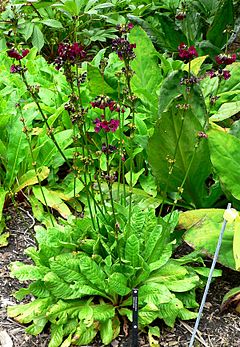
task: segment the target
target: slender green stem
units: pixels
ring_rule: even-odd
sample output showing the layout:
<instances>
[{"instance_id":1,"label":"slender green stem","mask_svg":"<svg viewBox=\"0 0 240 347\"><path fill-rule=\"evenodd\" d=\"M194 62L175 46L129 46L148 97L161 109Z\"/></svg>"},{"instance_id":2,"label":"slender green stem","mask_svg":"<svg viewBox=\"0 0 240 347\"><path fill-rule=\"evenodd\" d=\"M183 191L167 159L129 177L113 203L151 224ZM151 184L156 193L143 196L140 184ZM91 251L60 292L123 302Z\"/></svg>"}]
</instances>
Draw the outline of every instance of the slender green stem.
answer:
<instances>
[{"instance_id":1,"label":"slender green stem","mask_svg":"<svg viewBox=\"0 0 240 347\"><path fill-rule=\"evenodd\" d=\"M46 197L44 193L43 188L41 184L41 179L40 181L39 175L34 158L33 149L32 151L31 141L26 124L24 119L22 116L21 120L23 124L24 127L23 132L25 133L27 140L29 146L32 163L33 169L34 167L35 174L37 178L38 184L40 188L41 192L44 201L45 207L46 205L47 212L49 216L52 226L54 226L54 224L51 213L50 212L49 207L47 202Z\"/></svg>"}]
</instances>

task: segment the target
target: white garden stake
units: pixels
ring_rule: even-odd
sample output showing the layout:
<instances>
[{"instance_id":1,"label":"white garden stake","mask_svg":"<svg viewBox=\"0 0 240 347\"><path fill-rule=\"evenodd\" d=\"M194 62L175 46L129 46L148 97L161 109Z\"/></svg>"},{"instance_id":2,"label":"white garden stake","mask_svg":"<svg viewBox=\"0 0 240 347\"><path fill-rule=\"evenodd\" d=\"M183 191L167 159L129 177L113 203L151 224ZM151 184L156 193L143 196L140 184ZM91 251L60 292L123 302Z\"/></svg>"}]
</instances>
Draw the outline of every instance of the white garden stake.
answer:
<instances>
[{"instance_id":1,"label":"white garden stake","mask_svg":"<svg viewBox=\"0 0 240 347\"><path fill-rule=\"evenodd\" d=\"M237 212L233 209L231 209L231 203L229 203L223 217L224 217L224 219L219 237L217 245L213 259L211 267L206 286L204 292L200 307L191 338L190 342L189 347L193 347L193 345L198 328L200 320L206 300L207 294L208 293L212 278L214 269L216 264L220 249L222 242L223 236L226 226L227 222L233 222L234 220L237 216Z\"/></svg>"}]
</instances>

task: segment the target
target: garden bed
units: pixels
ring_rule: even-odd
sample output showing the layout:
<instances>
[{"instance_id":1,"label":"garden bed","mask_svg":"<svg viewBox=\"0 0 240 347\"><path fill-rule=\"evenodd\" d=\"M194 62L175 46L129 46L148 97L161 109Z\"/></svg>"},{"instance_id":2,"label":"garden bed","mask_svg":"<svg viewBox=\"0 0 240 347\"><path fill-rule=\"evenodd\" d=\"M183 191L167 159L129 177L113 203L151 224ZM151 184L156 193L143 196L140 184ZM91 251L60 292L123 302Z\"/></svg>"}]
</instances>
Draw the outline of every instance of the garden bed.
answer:
<instances>
[{"instance_id":1,"label":"garden bed","mask_svg":"<svg viewBox=\"0 0 240 347\"><path fill-rule=\"evenodd\" d=\"M9 218L7 225L11 234L9 241L9 246L0 249L1 286L0 293L1 302L0 311L0 341L3 347L10 347L10 345L4 345L1 336L8 334L13 343L12 347L43 347L48 345L49 337L47 329L37 337L25 334L24 327L6 316L6 306L15 304L16 300L12 297L12 292L20 288L20 284L18 280L10 277L9 272L9 264L14 261L19 261L30 262L24 254L26 248L35 244L34 239L33 229L35 222L30 213L28 206L21 205L18 215L12 206L4 212ZM233 311L220 313L220 307L223 296L233 287L239 286L240 280L240 273L223 268L223 276L217 279L211 286L200 325L201 337L206 346L211 347L235 347L239 346L240 338L240 317ZM191 336L190 332L194 325L194 321L182 322L184 321L178 321L174 329L170 329L165 326L159 320L159 325L161 328L160 346L167 347L173 346L181 347L188 346ZM131 342L131 337L120 334L119 338L112 342L111 346L116 347L121 347L129 346ZM139 346L149 346L148 339L146 334L141 334L139 340ZM199 342L196 338L196 346L205 346ZM92 346L101 346L101 343L97 341ZM181 248L179 251L182 253L187 249ZM199 293L199 302L201 298L201 293ZM28 300L32 300L29 296Z\"/></svg>"}]
</instances>

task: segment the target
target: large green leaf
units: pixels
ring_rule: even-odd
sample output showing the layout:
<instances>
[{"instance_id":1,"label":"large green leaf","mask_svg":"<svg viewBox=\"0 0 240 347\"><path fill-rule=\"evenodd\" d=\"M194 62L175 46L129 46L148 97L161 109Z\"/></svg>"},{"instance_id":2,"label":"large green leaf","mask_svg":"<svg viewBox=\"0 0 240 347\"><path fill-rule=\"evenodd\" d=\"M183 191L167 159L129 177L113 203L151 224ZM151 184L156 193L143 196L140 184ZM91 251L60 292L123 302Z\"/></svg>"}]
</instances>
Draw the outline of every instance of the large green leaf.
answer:
<instances>
[{"instance_id":1,"label":"large green leaf","mask_svg":"<svg viewBox=\"0 0 240 347\"><path fill-rule=\"evenodd\" d=\"M129 36L130 43L136 43L136 49L134 49L136 57L131 63L131 67L135 72L131 81L132 90L141 100L145 105L149 105L155 119L157 115L157 110L158 98L157 94L162 78L161 70L158 63L158 59L157 52L154 47L150 39L145 32L141 27L136 26L131 32Z\"/></svg>"},{"instance_id":2,"label":"large green leaf","mask_svg":"<svg viewBox=\"0 0 240 347\"><path fill-rule=\"evenodd\" d=\"M212 24L209 29L207 33L207 39L213 43L213 44L221 49L226 42L227 40L227 34L226 30L228 26L233 27L234 22L234 18L233 1L231 0L222 0L218 7L218 10L217 10Z\"/></svg>"},{"instance_id":3,"label":"large green leaf","mask_svg":"<svg viewBox=\"0 0 240 347\"><path fill-rule=\"evenodd\" d=\"M29 145L26 136L22 130L23 126L19 119L14 119L8 129L9 139L6 156L7 160L6 175L4 184L10 189L19 172L20 165L26 157L27 149Z\"/></svg>"},{"instance_id":4,"label":"large green leaf","mask_svg":"<svg viewBox=\"0 0 240 347\"><path fill-rule=\"evenodd\" d=\"M206 197L206 191L205 182L211 171L211 165L209 156L208 145L205 139L201 140L198 147L196 149L198 131L202 131L201 124L190 109L186 110L179 110L174 102L167 112L162 113L161 117L156 124L154 133L149 142L148 151L149 161L159 186L163 193L167 187L167 193L173 192L177 192L183 181L186 174L188 173L187 178L183 187L184 189L182 196L189 204L200 207L204 205L204 197ZM170 160L175 160L172 172L169 176ZM182 127L181 137L180 135L181 127ZM173 157L176 151L175 158ZM182 120L184 115L184 121Z\"/></svg>"},{"instance_id":5,"label":"large green leaf","mask_svg":"<svg viewBox=\"0 0 240 347\"><path fill-rule=\"evenodd\" d=\"M129 261L131 266L136 267L139 265L139 249L140 251L139 238L134 234L132 234L127 240L125 248L125 259Z\"/></svg>"},{"instance_id":6,"label":"large green leaf","mask_svg":"<svg viewBox=\"0 0 240 347\"><path fill-rule=\"evenodd\" d=\"M195 248L212 257L214 255L223 221L224 210L220 209L200 209L193 211L187 211L180 214L179 221L179 227L182 229L186 229L187 231L184 236L185 241L190 245ZM238 220L231 224L227 223L226 229L223 236L223 239L219 255L218 261L224 265L233 269L235 269L235 262L233 252L233 236L237 229L240 234L240 224Z\"/></svg>"},{"instance_id":7,"label":"large green leaf","mask_svg":"<svg viewBox=\"0 0 240 347\"><path fill-rule=\"evenodd\" d=\"M220 127L212 127L208 133L210 154L212 163L217 174L222 184L224 189L231 193L236 199L240 200L240 187L239 183L240 161L240 154L239 150L240 146L240 139L226 132Z\"/></svg>"},{"instance_id":8,"label":"large green leaf","mask_svg":"<svg viewBox=\"0 0 240 347\"><path fill-rule=\"evenodd\" d=\"M88 79L89 83L88 84L91 94L95 97L102 94L107 95L115 95L117 98L117 91L114 90L105 80L100 70L96 67L88 63L87 67Z\"/></svg>"},{"instance_id":9,"label":"large green leaf","mask_svg":"<svg viewBox=\"0 0 240 347\"><path fill-rule=\"evenodd\" d=\"M236 266L236 270L239 271L240 271L240 230L239 232L240 219L239 215L238 215L234 223L234 230L233 247L233 252Z\"/></svg>"}]
</instances>

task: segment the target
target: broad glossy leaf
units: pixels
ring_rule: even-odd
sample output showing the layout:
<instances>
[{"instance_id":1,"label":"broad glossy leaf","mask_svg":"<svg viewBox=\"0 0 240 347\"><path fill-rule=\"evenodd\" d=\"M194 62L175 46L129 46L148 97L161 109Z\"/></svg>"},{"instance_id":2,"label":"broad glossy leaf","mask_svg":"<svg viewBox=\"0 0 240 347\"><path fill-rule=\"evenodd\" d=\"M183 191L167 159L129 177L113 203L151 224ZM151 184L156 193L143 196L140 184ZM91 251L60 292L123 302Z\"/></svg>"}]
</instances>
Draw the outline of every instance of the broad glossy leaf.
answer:
<instances>
[{"instance_id":1,"label":"broad glossy leaf","mask_svg":"<svg viewBox=\"0 0 240 347\"><path fill-rule=\"evenodd\" d=\"M224 103L219 109L217 112L217 113L210 117L210 120L213 121L219 122L231 117L240 112L240 101L236 101L234 102Z\"/></svg>"},{"instance_id":2,"label":"broad glossy leaf","mask_svg":"<svg viewBox=\"0 0 240 347\"><path fill-rule=\"evenodd\" d=\"M64 335L63 330L63 326L60 324L51 324L51 338L48 347L56 347L60 346L63 340Z\"/></svg>"},{"instance_id":3,"label":"broad glossy leaf","mask_svg":"<svg viewBox=\"0 0 240 347\"><path fill-rule=\"evenodd\" d=\"M132 178L132 186L134 187L137 183L138 180L141 175L145 170L143 167L139 172L132 172L132 177L131 179L131 174L129 171L125 176L126 180L128 184L129 186Z\"/></svg>"},{"instance_id":4,"label":"broad glossy leaf","mask_svg":"<svg viewBox=\"0 0 240 347\"><path fill-rule=\"evenodd\" d=\"M37 48L39 52L40 52L42 48L44 45L44 37L42 32L39 26L37 25L35 25L33 31L32 41L32 45Z\"/></svg>"},{"instance_id":5,"label":"broad glossy leaf","mask_svg":"<svg viewBox=\"0 0 240 347\"><path fill-rule=\"evenodd\" d=\"M199 210L191 211L187 211L180 214L179 221L179 227L182 229L186 229L187 231L184 236L184 240L195 249L200 250L204 253L211 257L214 255L223 221L224 210L220 209L201 209ZM235 269L235 262L233 252L233 237L235 227L240 233L240 223L237 221L231 224L227 223L226 229L223 236L223 239L219 255L218 261L224 265L233 269Z\"/></svg>"},{"instance_id":6,"label":"broad glossy leaf","mask_svg":"<svg viewBox=\"0 0 240 347\"><path fill-rule=\"evenodd\" d=\"M81 273L86 277L88 281L94 285L98 286L99 289L102 289L106 287L106 283L105 282L106 280L105 275L100 266L94 260L89 257L86 256L81 259L80 265Z\"/></svg>"},{"instance_id":7,"label":"broad glossy leaf","mask_svg":"<svg viewBox=\"0 0 240 347\"><path fill-rule=\"evenodd\" d=\"M154 47L151 40L146 33L141 27L136 26L130 31L129 39L131 43L136 43L136 47L134 50L136 57L131 63L131 67L135 72L131 81L132 90L141 100L145 105L150 105L152 112L154 112L153 117L156 118L157 116L157 103L158 98L157 93L159 89L162 78L161 70L158 63L158 59L157 52Z\"/></svg>"},{"instance_id":8,"label":"broad glossy leaf","mask_svg":"<svg viewBox=\"0 0 240 347\"><path fill-rule=\"evenodd\" d=\"M189 71L189 65L190 63L190 69L191 73L192 73L196 76L197 76L203 63L206 59L208 57L206 54L205 56L201 56L196 58L191 61L192 62L187 64L186 65L183 70L185 71Z\"/></svg>"},{"instance_id":9,"label":"broad glossy leaf","mask_svg":"<svg viewBox=\"0 0 240 347\"><path fill-rule=\"evenodd\" d=\"M225 132L221 127L212 127L208 133L210 154L212 163L215 170L222 184L224 189L231 193L236 199L240 200L240 187L239 183L240 161L240 140L234 136Z\"/></svg>"},{"instance_id":10,"label":"broad glossy leaf","mask_svg":"<svg viewBox=\"0 0 240 347\"><path fill-rule=\"evenodd\" d=\"M18 184L14 187L13 191L16 193L28 186L30 186L42 181L48 177L50 171L47 166L43 167L36 168L37 174L36 174L34 169L32 170L30 170L23 175L21 177L18 182Z\"/></svg>"},{"instance_id":11,"label":"broad glossy leaf","mask_svg":"<svg viewBox=\"0 0 240 347\"><path fill-rule=\"evenodd\" d=\"M67 205L63 202L58 193L45 187L40 188L39 186L34 186L33 188L33 192L35 196L42 204L46 205L45 200L46 198L47 205L52 208L56 210L60 213L63 218L66 218L71 215L71 212ZM43 196L44 193L44 198Z\"/></svg>"},{"instance_id":12,"label":"broad glossy leaf","mask_svg":"<svg viewBox=\"0 0 240 347\"><path fill-rule=\"evenodd\" d=\"M183 187L184 189L182 196L184 200L190 204L199 207L203 206L207 192L205 182L211 171L211 165L209 155L207 139L201 139L198 147L196 149L198 131L202 131L201 124L190 109L185 111L177 109L174 102L170 109L162 114L161 118L157 121L154 133L149 142L148 150L149 162L152 168L153 173L162 192L167 188L167 193L173 192L177 192L185 177L188 172L187 178ZM172 172L169 176L170 160L175 160ZM180 131L182 125L182 132L180 137ZM184 121L181 120L184 114ZM177 155L174 156L175 150Z\"/></svg>"},{"instance_id":13,"label":"broad glossy leaf","mask_svg":"<svg viewBox=\"0 0 240 347\"><path fill-rule=\"evenodd\" d=\"M117 91L116 91L106 82L99 69L96 67L90 64L87 65L88 79L89 82L88 85L92 96L96 96L104 94L105 95L117 95Z\"/></svg>"},{"instance_id":14,"label":"broad glossy leaf","mask_svg":"<svg viewBox=\"0 0 240 347\"><path fill-rule=\"evenodd\" d=\"M0 223L2 220L2 211L4 206L5 200L5 198L7 193L2 186L1 188L0 186Z\"/></svg>"},{"instance_id":15,"label":"broad glossy leaf","mask_svg":"<svg viewBox=\"0 0 240 347\"><path fill-rule=\"evenodd\" d=\"M29 146L26 136L22 130L23 126L19 119L15 119L9 127L8 131L9 139L6 156L7 161L6 174L4 185L10 189L11 189L15 179L19 173L20 165L24 160L26 158L27 150Z\"/></svg>"},{"instance_id":16,"label":"broad glossy leaf","mask_svg":"<svg viewBox=\"0 0 240 347\"><path fill-rule=\"evenodd\" d=\"M207 39L209 40L215 45L221 49L226 42L227 38L227 34L225 30L228 26L233 27L234 21L234 16L233 1L231 0L222 0L219 5L215 15L214 18L213 22L210 27L207 33Z\"/></svg>"},{"instance_id":17,"label":"broad glossy leaf","mask_svg":"<svg viewBox=\"0 0 240 347\"><path fill-rule=\"evenodd\" d=\"M233 252L236 266L236 270L239 271L240 271L240 219L239 214L234 222L234 230L233 247Z\"/></svg>"},{"instance_id":18,"label":"broad glossy leaf","mask_svg":"<svg viewBox=\"0 0 240 347\"><path fill-rule=\"evenodd\" d=\"M49 270L48 268L42 267L37 267L33 265L28 265L17 261L11 264L11 275L17 278L21 281L31 280L35 280L42 279L44 276Z\"/></svg>"}]
</instances>

